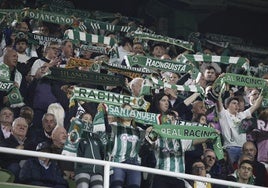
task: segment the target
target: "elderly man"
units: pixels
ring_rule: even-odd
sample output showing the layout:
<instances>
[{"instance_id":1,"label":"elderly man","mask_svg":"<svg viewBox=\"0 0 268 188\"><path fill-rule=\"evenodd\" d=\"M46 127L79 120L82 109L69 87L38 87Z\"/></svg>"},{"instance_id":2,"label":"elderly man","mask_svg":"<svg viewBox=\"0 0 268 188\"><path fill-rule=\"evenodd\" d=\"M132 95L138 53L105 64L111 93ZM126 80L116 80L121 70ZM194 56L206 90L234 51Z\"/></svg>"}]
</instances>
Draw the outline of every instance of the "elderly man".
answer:
<instances>
[{"instance_id":1,"label":"elderly man","mask_svg":"<svg viewBox=\"0 0 268 188\"><path fill-rule=\"evenodd\" d=\"M26 137L27 132L28 130L28 126L27 122L25 118L19 117L14 120L12 126L11 133L10 137L6 139L1 143L0 142L0 146L5 147L20 149L29 150L34 150L35 148L32 141ZM15 176L15 182L19 181L18 180L20 169L21 169L22 161L29 158L21 155L19 155L1 154L0 162L0 166L3 168L10 170Z\"/></svg>"},{"instance_id":2,"label":"elderly man","mask_svg":"<svg viewBox=\"0 0 268 188\"><path fill-rule=\"evenodd\" d=\"M7 48L4 54L3 58L3 62L0 63L0 79L2 82L13 81L15 86L18 88L20 88L21 80L22 80L22 76L21 74L16 68L18 61L18 57L17 53L14 49L10 48ZM9 98L8 95L10 92L9 93L6 91L0 91L0 106L4 106L4 104L7 105L8 103L12 103ZM18 90L15 91L20 95Z\"/></svg>"},{"instance_id":3,"label":"elderly man","mask_svg":"<svg viewBox=\"0 0 268 188\"><path fill-rule=\"evenodd\" d=\"M0 143L5 139L9 137L11 135L11 131L12 123L14 119L14 114L12 110L8 107L3 107L5 108L1 109L0 114L0 123L1 127L0 134Z\"/></svg>"}]
</instances>

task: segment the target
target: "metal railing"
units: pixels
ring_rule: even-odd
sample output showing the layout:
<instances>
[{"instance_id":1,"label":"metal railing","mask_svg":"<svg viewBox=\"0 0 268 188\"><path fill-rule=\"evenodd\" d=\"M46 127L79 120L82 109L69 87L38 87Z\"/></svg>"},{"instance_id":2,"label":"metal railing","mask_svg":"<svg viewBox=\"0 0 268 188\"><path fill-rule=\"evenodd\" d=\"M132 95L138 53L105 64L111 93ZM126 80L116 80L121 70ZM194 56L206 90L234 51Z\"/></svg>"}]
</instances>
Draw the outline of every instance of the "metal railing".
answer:
<instances>
[{"instance_id":1,"label":"metal railing","mask_svg":"<svg viewBox=\"0 0 268 188\"><path fill-rule=\"evenodd\" d=\"M218 184L228 186L244 188L261 188L263 187L239 183L228 181L217 179L210 178L187 174L182 173L178 173L151 168L139 166L120 163L112 162L101 160L92 159L79 157L75 157L56 154L40 152L25 150L14 149L12 148L0 147L0 153L6 153L20 155L36 157L43 157L52 159L57 160L76 162L82 163L99 165L104 166L104 188L109 188L110 174L110 168L113 167L128 169L144 172L155 174L164 175L177 178L188 179L198 181L208 182L214 184Z\"/></svg>"}]
</instances>

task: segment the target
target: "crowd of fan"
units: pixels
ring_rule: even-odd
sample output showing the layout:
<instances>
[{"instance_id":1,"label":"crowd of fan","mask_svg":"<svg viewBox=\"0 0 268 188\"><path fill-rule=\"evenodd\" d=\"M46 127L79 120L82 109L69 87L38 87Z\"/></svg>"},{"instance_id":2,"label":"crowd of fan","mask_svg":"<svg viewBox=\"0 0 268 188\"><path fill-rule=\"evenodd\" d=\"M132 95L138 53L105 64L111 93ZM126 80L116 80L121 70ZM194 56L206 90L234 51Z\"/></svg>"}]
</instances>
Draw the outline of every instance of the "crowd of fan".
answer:
<instances>
[{"instance_id":1,"label":"crowd of fan","mask_svg":"<svg viewBox=\"0 0 268 188\"><path fill-rule=\"evenodd\" d=\"M81 139L77 156L94 158L150 167L177 172L185 173L268 187L267 177L268 155L266 146L268 136L267 131L268 113L267 108L262 107L262 97L260 88L234 87L227 90L212 106L204 102L198 93L193 93L166 88L153 91L154 96L145 96L146 100L151 103L149 112L165 115L169 115L170 120L174 125L181 120L209 124L221 135L224 152L224 159L218 161L212 146L212 141L208 139L195 140L173 139L165 139L156 136L156 140L152 139L150 133L151 127L137 123L128 118L117 118L105 115L106 132L114 144L106 156L102 152L102 144L94 133L87 134L86 138ZM17 32L32 32L45 36L62 37L66 27L47 23L42 23L32 26L30 20L25 20L12 24L3 31L1 64L6 64L9 69L9 80L14 82L19 89L22 96L24 105L19 107L11 108L5 91L0 91L0 121L1 125L0 138L0 146L28 150L47 152L61 154L68 135L71 122L74 118L78 118L85 122L92 124L100 105L94 102L76 101L75 106L69 108L69 101L73 85L62 80L51 80L44 76L51 67L64 67L71 57L87 59L97 59L105 57L109 60L109 56L81 50L70 40L65 40L60 44L56 42L49 42L43 46L29 44L27 38L16 36ZM52 160L45 158L34 158L18 155L13 155L1 153L0 162L0 167L8 170L14 174L16 183L57 187L69 187L68 180L75 180L77 187L103 187L103 169L94 165L84 165ZM170 186L187 187L224 187L215 184L186 180L159 175L148 174L124 169L114 168L111 173L111 187L145 187L162 188ZM192 53L164 43L150 43L146 47L142 41L124 36L120 33L113 33L102 31L106 36L120 38L118 45L119 57L116 61L124 65L124 56L136 54L150 56L161 59L176 60L182 53ZM212 86L215 80L223 73L228 72L230 67L222 64L200 62L199 69L203 76L197 81L191 79L188 73L180 74L169 72L159 71L159 79L171 84L184 85L199 85L205 88ZM87 84L75 84L80 86L134 96L138 97L143 87L144 77L128 78L124 76L126 80L126 87L119 86L115 87ZM203 47L202 54L221 55L229 50L213 45L209 48ZM247 124L247 130L243 133L239 132L239 126ZM124 154L118 144L122 142L126 150ZM120 140L121 134L127 134L127 140ZM79 71L89 71L89 68L79 67ZM239 53L229 51L227 55L232 56ZM131 109L130 104L126 104L121 107ZM264 75L263 79L267 79L267 75ZM115 76L123 76L116 73ZM92 146L95 142L98 146ZM106 69L101 71L106 73ZM130 149L128 144L132 144ZM262 62L253 62L257 64Z\"/></svg>"}]
</instances>

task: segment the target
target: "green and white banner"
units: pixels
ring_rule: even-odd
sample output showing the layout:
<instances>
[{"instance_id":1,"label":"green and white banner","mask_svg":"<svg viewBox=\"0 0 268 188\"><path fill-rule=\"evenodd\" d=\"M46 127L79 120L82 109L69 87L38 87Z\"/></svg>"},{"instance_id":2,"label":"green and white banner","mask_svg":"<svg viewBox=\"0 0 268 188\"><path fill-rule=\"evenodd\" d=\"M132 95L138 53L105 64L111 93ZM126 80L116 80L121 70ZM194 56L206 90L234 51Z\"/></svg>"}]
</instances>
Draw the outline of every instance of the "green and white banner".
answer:
<instances>
[{"instance_id":1,"label":"green and white banner","mask_svg":"<svg viewBox=\"0 0 268 188\"><path fill-rule=\"evenodd\" d=\"M164 124L162 125L153 125L153 131L154 131L162 137L164 138L179 139L189 139L193 140L198 139L213 139L214 141L213 148L218 159L223 159L223 151L221 142L220 137L214 128L207 126L203 125L199 126L195 126L194 124L191 126L187 126L186 127L185 122L182 122L177 125ZM187 123L190 124L192 123Z\"/></svg>"},{"instance_id":2,"label":"green and white banner","mask_svg":"<svg viewBox=\"0 0 268 188\"><path fill-rule=\"evenodd\" d=\"M7 92L13 87L14 83L12 81L4 80L0 80L0 91L6 91Z\"/></svg>"},{"instance_id":3,"label":"green and white banner","mask_svg":"<svg viewBox=\"0 0 268 188\"><path fill-rule=\"evenodd\" d=\"M142 111L134 110L130 110L123 108L122 108L119 106L107 104L105 104L105 109L108 114L116 117L129 118L133 118L134 120L135 121L144 124L159 124L166 123L167 121L167 117L160 114L151 113Z\"/></svg>"},{"instance_id":4,"label":"green and white banner","mask_svg":"<svg viewBox=\"0 0 268 188\"><path fill-rule=\"evenodd\" d=\"M250 76L241 75L239 74L225 73L223 78L221 78L221 82L223 83L227 83L231 85L240 86L246 86L252 88L262 88L267 87L267 81L261 78L254 77Z\"/></svg>"},{"instance_id":5,"label":"green and white banner","mask_svg":"<svg viewBox=\"0 0 268 188\"><path fill-rule=\"evenodd\" d=\"M84 126L85 126L83 122L79 119L73 119L71 122L70 129L69 127L67 138L65 144L63 148L62 155L73 156L77 156L77 150L81 137Z\"/></svg>"},{"instance_id":6,"label":"green and white banner","mask_svg":"<svg viewBox=\"0 0 268 188\"><path fill-rule=\"evenodd\" d=\"M159 87L160 86L165 88L169 88L174 89L180 91L192 92L197 93L201 93L199 94L204 95L204 93L205 93L203 88L199 85L180 85L170 84L166 82L163 82L163 81L156 78L152 76L148 79L151 79L153 83Z\"/></svg>"},{"instance_id":7,"label":"green and white banner","mask_svg":"<svg viewBox=\"0 0 268 188\"><path fill-rule=\"evenodd\" d=\"M181 47L188 50L193 51L193 44L186 41L181 40L172 38L165 36L154 34L147 33L137 31L139 32L135 32L132 34L134 38L135 37L142 39L149 40L151 40L166 43Z\"/></svg>"},{"instance_id":8,"label":"green and white banner","mask_svg":"<svg viewBox=\"0 0 268 188\"><path fill-rule=\"evenodd\" d=\"M173 72L180 73L184 73L188 72L193 69L193 66L192 66L188 64L178 62L169 60L163 60L156 58L147 56L135 55L127 55L126 58L126 62L127 66L132 66L137 65L151 69L158 69L160 70Z\"/></svg>"},{"instance_id":9,"label":"green and white banner","mask_svg":"<svg viewBox=\"0 0 268 188\"><path fill-rule=\"evenodd\" d=\"M56 14L51 12L39 10L27 9L24 10L24 15L25 17L29 17L30 19L34 19L36 20L48 22L57 24L66 25L72 25L74 23L74 19L71 17L67 15L63 14Z\"/></svg>"},{"instance_id":10,"label":"green and white banner","mask_svg":"<svg viewBox=\"0 0 268 188\"><path fill-rule=\"evenodd\" d=\"M106 45L111 46L115 45L117 41L114 38L102 36L102 35L89 34L85 32L81 32L77 30L76 30L68 29L70 30L66 30L64 36L65 34L65 38L72 40L77 43L81 42L80 41L84 42L95 43L105 44Z\"/></svg>"},{"instance_id":11,"label":"green and white banner","mask_svg":"<svg viewBox=\"0 0 268 188\"><path fill-rule=\"evenodd\" d=\"M240 57L222 56L210 55L204 54L200 55L194 54L183 54L182 56L186 58L188 61L195 62L211 62L227 64L234 64L242 67L246 70L249 70L249 62L245 59L247 58Z\"/></svg>"},{"instance_id":12,"label":"green and white banner","mask_svg":"<svg viewBox=\"0 0 268 188\"><path fill-rule=\"evenodd\" d=\"M109 92L95 89L80 87L74 87L73 94L70 100L70 105L74 104L73 103L73 100L90 101L90 102L103 103L115 105L120 106L125 103L126 103L132 106L132 108L137 109L142 109L146 111L147 111L150 105L150 103L146 101L145 101L143 97L136 97L118 94L118 93Z\"/></svg>"}]
</instances>

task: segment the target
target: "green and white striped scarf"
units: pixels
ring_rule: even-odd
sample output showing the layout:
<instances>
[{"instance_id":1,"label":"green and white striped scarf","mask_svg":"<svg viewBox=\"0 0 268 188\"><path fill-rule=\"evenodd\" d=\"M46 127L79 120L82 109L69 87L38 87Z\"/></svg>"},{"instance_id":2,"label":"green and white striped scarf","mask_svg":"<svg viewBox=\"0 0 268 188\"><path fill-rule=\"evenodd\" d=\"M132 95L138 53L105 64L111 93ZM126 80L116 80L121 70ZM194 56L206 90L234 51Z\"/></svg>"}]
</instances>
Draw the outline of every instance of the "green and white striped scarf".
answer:
<instances>
[{"instance_id":1,"label":"green and white striped scarf","mask_svg":"<svg viewBox=\"0 0 268 188\"><path fill-rule=\"evenodd\" d=\"M171 44L188 50L193 51L193 44L188 42L189 41L185 41L164 36L160 35L153 34L137 31L139 32L135 32L132 34L130 34L134 37L147 40L151 40L166 43Z\"/></svg>"},{"instance_id":2,"label":"green and white striped scarf","mask_svg":"<svg viewBox=\"0 0 268 188\"><path fill-rule=\"evenodd\" d=\"M79 43L80 41L84 42L95 43L99 43L104 44L109 46L113 46L115 45L117 41L114 38L102 36L100 35L89 34L85 32L81 32L76 30L68 29L70 30L66 30L64 36L65 34L65 38L72 40L76 43Z\"/></svg>"},{"instance_id":3,"label":"green and white striped scarf","mask_svg":"<svg viewBox=\"0 0 268 188\"><path fill-rule=\"evenodd\" d=\"M235 65L243 67L245 70L249 70L249 62L245 59L247 58L240 57L222 56L211 55L203 54L202 55L196 54L184 54L181 56L185 58L189 61L194 62L211 62L227 64L235 64ZM185 61L183 58L181 59L184 61Z\"/></svg>"},{"instance_id":4,"label":"green and white striped scarf","mask_svg":"<svg viewBox=\"0 0 268 188\"><path fill-rule=\"evenodd\" d=\"M109 115L111 115L116 117L129 118L133 118L134 120L135 121L144 124L159 124L166 123L167 121L167 117L162 115L163 114L158 114L141 111L135 110L130 110L123 108L122 108L119 106L109 104L105 104L105 109Z\"/></svg>"},{"instance_id":5,"label":"green and white striped scarf","mask_svg":"<svg viewBox=\"0 0 268 188\"><path fill-rule=\"evenodd\" d=\"M130 105L135 109L142 109L146 111L147 111L150 105L150 103L146 101L145 101L143 97L136 97L123 95L116 93L105 91L95 89L80 87L74 87L73 94L70 100L70 105L74 104L73 103L73 100L90 101L90 102L103 103L115 105L120 106L125 103L129 104Z\"/></svg>"},{"instance_id":6,"label":"green and white striped scarf","mask_svg":"<svg viewBox=\"0 0 268 188\"><path fill-rule=\"evenodd\" d=\"M178 62L169 60L163 60L156 58L148 56L134 55L127 55L126 58L126 62L127 66L132 66L137 65L151 69L158 69L160 70L173 72L180 73L184 73L188 72L193 69L193 66L192 66L188 64Z\"/></svg>"}]
</instances>

